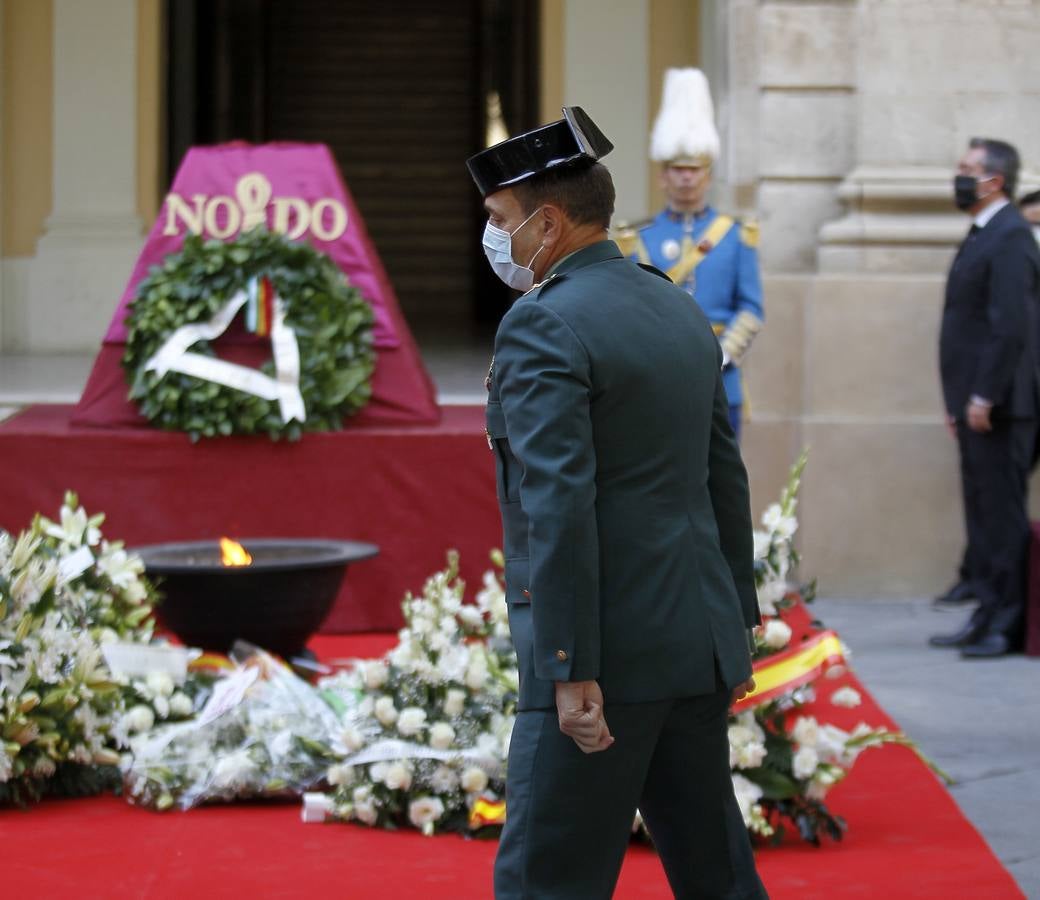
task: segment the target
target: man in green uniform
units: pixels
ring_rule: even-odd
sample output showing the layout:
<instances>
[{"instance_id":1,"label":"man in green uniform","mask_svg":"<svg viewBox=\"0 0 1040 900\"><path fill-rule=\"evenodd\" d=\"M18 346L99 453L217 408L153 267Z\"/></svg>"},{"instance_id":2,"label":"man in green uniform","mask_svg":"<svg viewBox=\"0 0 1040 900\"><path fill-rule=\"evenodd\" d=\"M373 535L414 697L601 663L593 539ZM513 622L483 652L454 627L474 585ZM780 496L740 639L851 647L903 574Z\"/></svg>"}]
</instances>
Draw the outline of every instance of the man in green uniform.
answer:
<instances>
[{"instance_id":1,"label":"man in green uniform","mask_svg":"<svg viewBox=\"0 0 1040 900\"><path fill-rule=\"evenodd\" d=\"M613 147L580 107L564 109L564 119L494 146L467 161L489 216L483 242L490 264L509 285L527 291L500 323L488 385L487 435L496 460L498 495L503 522L507 600L520 669L520 702L509 755L506 823L495 867L496 898L608 898L613 893L637 806L651 831L675 895L684 898L757 898L765 896L731 784L726 721L730 702L753 688L747 631L758 623L747 477L729 421L721 373L723 355L709 323L686 293L658 273L626 260L606 235L615 197L610 174L597 160Z\"/></svg>"}]
</instances>

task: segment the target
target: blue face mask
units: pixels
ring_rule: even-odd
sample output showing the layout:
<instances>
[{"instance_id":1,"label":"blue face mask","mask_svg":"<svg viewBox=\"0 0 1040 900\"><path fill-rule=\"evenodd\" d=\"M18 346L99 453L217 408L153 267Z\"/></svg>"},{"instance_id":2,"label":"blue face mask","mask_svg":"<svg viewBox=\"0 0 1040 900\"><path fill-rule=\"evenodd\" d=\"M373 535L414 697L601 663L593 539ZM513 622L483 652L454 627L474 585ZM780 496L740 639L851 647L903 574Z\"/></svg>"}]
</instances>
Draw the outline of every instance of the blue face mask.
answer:
<instances>
[{"instance_id":1,"label":"blue face mask","mask_svg":"<svg viewBox=\"0 0 1040 900\"><path fill-rule=\"evenodd\" d=\"M540 206L512 232L502 230L488 222L485 229L482 242L485 254L495 274L508 286L523 292L530 290L534 283L534 272L530 267L544 247L539 248L526 266L520 266L513 260L512 253L511 238L530 221L541 210Z\"/></svg>"}]
</instances>

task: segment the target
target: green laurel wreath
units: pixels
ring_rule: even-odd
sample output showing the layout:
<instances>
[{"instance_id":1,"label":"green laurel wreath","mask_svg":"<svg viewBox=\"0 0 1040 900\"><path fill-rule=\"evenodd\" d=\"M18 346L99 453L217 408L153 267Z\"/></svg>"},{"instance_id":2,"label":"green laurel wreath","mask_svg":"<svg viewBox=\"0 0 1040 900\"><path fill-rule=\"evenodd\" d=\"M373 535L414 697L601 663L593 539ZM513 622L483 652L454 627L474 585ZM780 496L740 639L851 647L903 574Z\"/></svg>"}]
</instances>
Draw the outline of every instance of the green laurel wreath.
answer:
<instances>
[{"instance_id":1,"label":"green laurel wreath","mask_svg":"<svg viewBox=\"0 0 1040 900\"><path fill-rule=\"evenodd\" d=\"M230 242L187 236L181 251L169 256L140 282L127 319L128 338L122 362L130 387L129 398L137 403L141 414L159 428L187 432L193 441L203 437L266 433L273 439L298 440L302 432L340 429L343 418L359 411L370 399L375 356L372 344L373 309L353 286L327 256L305 243L296 243L259 227ZM176 329L187 324L206 322L254 276L266 276L285 305L287 324L295 330L300 359L300 390L306 410L306 422L282 422L278 403L181 373L144 371L145 364ZM191 347L192 352L216 356L208 342L200 341ZM274 359L268 359L259 370L273 377Z\"/></svg>"}]
</instances>

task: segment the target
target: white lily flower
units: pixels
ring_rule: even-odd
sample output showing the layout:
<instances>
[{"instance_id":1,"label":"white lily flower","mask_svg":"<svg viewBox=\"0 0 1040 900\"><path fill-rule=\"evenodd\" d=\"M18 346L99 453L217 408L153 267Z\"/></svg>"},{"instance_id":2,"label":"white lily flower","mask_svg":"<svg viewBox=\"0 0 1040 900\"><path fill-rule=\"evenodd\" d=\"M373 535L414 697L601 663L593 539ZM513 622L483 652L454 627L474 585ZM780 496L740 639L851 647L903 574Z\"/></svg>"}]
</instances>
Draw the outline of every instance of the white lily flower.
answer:
<instances>
[{"instance_id":1,"label":"white lily flower","mask_svg":"<svg viewBox=\"0 0 1040 900\"><path fill-rule=\"evenodd\" d=\"M802 746L795 753L793 759L793 772L796 778L801 779L809 778L816 770L820 762L819 757L814 747L810 746Z\"/></svg>"}]
</instances>

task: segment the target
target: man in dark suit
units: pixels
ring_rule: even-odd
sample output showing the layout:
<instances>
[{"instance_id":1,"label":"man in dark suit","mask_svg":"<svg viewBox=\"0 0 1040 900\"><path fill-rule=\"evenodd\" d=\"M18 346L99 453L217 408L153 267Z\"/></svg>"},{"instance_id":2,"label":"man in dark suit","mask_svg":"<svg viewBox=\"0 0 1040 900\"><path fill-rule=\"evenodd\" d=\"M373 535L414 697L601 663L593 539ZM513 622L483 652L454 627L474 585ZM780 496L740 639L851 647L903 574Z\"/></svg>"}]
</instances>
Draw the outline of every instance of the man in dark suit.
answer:
<instances>
[{"instance_id":1,"label":"man in dark suit","mask_svg":"<svg viewBox=\"0 0 1040 900\"><path fill-rule=\"evenodd\" d=\"M505 282L527 292L502 319L488 380L487 435L496 460L510 626L519 659L521 697L508 762L507 819L494 869L496 898L609 898L613 892L638 806L650 829L676 897L765 897L734 795L728 761L727 716L731 700L753 689L747 631L758 622L747 476L729 422L719 345L705 316L685 291L625 258L606 236L615 196L609 172L596 160L612 147L590 118L575 106L561 120L488 149L467 162L489 213L483 242L490 264Z\"/></svg>"},{"instance_id":2,"label":"man in dark suit","mask_svg":"<svg viewBox=\"0 0 1040 900\"><path fill-rule=\"evenodd\" d=\"M955 184L956 204L974 217L973 225L955 258L948 277L940 340L940 369L948 426L959 444L967 542L961 580L969 584L980 605L960 631L931 638L932 645L959 647L966 658L1000 656L1018 647L1024 620L1029 527L1026 509L1027 478L1033 453L1038 403L1038 306L1040 302L1040 254L1028 224L1012 203L1019 166L1018 152L1006 142L974 138L959 164Z\"/></svg>"}]
</instances>

